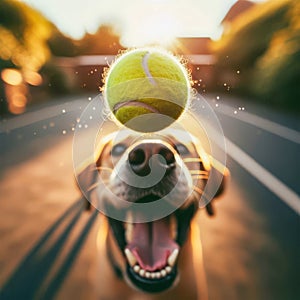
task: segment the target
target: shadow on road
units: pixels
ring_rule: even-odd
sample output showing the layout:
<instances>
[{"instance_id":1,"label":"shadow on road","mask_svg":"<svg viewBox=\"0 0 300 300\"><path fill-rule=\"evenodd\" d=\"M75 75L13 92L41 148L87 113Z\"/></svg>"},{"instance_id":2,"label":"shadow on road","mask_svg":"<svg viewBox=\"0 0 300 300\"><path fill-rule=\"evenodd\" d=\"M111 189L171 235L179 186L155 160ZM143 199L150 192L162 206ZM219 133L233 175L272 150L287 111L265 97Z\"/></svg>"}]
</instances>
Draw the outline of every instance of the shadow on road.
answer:
<instances>
[{"instance_id":1,"label":"shadow on road","mask_svg":"<svg viewBox=\"0 0 300 300\"><path fill-rule=\"evenodd\" d=\"M64 248L74 227L78 221L84 210L84 200L80 199L67 209L63 214L45 233L20 264L12 275L4 285L0 294L0 299L32 299L38 297L44 299L52 299L55 295L69 272L95 221L98 215L98 211L93 212L75 240L71 246L69 251L57 270L52 276L48 284L43 289L43 284L50 273L55 263L58 256ZM60 234L58 234L59 228L68 218L69 220ZM54 243L49 244L49 240L57 237Z\"/></svg>"}]
</instances>

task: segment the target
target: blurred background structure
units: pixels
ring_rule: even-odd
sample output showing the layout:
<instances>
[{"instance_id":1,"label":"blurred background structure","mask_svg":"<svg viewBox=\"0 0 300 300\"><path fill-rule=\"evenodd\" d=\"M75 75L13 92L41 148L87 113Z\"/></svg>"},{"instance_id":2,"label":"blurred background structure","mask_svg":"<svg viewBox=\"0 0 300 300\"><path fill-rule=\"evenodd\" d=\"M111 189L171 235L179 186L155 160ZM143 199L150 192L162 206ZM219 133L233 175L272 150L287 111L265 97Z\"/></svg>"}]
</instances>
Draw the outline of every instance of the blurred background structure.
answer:
<instances>
[{"instance_id":1,"label":"blurred background structure","mask_svg":"<svg viewBox=\"0 0 300 300\"><path fill-rule=\"evenodd\" d=\"M131 14L136 13L136 18L130 21L117 19L120 14L112 17L98 16L90 8L80 16L76 11L77 20L69 19L77 24L71 26L62 22L64 10L71 4L67 1L59 7L59 3L47 4L32 0L23 1L0 0L0 94L1 114L19 114L25 111L26 106L50 100L53 96L91 92L97 93L102 84L102 72L114 59L117 54L129 47L136 46L155 45L166 48L178 55L184 56L192 73L195 89L204 93L217 91L232 94L237 93L267 104L294 111L299 111L300 86L299 81L300 73L299 62L300 50L299 31L300 25L299 0L283 0L255 2L245 0L225 1L221 4L212 2L216 7L213 15L209 6L196 16L192 11L201 7L188 7L190 21L183 15L177 15L182 5L180 1L176 11L168 1L150 1L142 6L135 3L122 13L130 18L129 9L136 9ZM91 30L86 31L87 24L83 21L88 19L96 20ZM75 5L70 12L81 9ZM119 4L117 0L111 4L107 6ZM74 27L78 31L70 31L70 27ZM205 18L206 11L211 13ZM142 15L148 12L148 18ZM138 30L146 32L140 35ZM91 8L95 3L90 1ZM53 20L61 26L56 25Z\"/></svg>"}]
</instances>

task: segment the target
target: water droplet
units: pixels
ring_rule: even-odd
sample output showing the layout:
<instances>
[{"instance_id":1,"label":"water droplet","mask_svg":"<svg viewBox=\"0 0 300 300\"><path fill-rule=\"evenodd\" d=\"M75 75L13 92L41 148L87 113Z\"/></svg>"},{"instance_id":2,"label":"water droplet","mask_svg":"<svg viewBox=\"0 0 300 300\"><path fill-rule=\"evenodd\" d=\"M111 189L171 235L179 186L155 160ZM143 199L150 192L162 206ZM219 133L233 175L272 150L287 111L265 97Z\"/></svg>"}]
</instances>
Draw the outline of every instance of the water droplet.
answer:
<instances>
[{"instance_id":1,"label":"water droplet","mask_svg":"<svg viewBox=\"0 0 300 300\"><path fill-rule=\"evenodd\" d=\"M82 128L82 125L80 124L77 126L80 128Z\"/></svg>"},{"instance_id":2,"label":"water droplet","mask_svg":"<svg viewBox=\"0 0 300 300\"><path fill-rule=\"evenodd\" d=\"M227 86L227 83L222 84L225 86Z\"/></svg>"},{"instance_id":3,"label":"water droplet","mask_svg":"<svg viewBox=\"0 0 300 300\"><path fill-rule=\"evenodd\" d=\"M86 124L85 123L84 128L88 128L88 125Z\"/></svg>"},{"instance_id":4,"label":"water droplet","mask_svg":"<svg viewBox=\"0 0 300 300\"><path fill-rule=\"evenodd\" d=\"M88 100L91 101L93 99L90 97L88 97Z\"/></svg>"},{"instance_id":5,"label":"water droplet","mask_svg":"<svg viewBox=\"0 0 300 300\"><path fill-rule=\"evenodd\" d=\"M50 122L49 125L50 127L54 127L55 125L55 123L54 122Z\"/></svg>"},{"instance_id":6,"label":"water droplet","mask_svg":"<svg viewBox=\"0 0 300 300\"><path fill-rule=\"evenodd\" d=\"M245 109L243 106L242 108L243 112Z\"/></svg>"},{"instance_id":7,"label":"water droplet","mask_svg":"<svg viewBox=\"0 0 300 300\"><path fill-rule=\"evenodd\" d=\"M96 110L95 106L94 108L93 106L93 110Z\"/></svg>"},{"instance_id":8,"label":"water droplet","mask_svg":"<svg viewBox=\"0 0 300 300\"><path fill-rule=\"evenodd\" d=\"M66 134L66 130L63 130L62 133L64 136Z\"/></svg>"},{"instance_id":9,"label":"water droplet","mask_svg":"<svg viewBox=\"0 0 300 300\"><path fill-rule=\"evenodd\" d=\"M237 114L237 111L235 109L234 114Z\"/></svg>"},{"instance_id":10,"label":"water droplet","mask_svg":"<svg viewBox=\"0 0 300 300\"><path fill-rule=\"evenodd\" d=\"M34 134L36 137L37 133L38 132L33 132L33 136Z\"/></svg>"},{"instance_id":11,"label":"water droplet","mask_svg":"<svg viewBox=\"0 0 300 300\"><path fill-rule=\"evenodd\" d=\"M91 116L88 118L91 120L94 118Z\"/></svg>"},{"instance_id":12,"label":"water droplet","mask_svg":"<svg viewBox=\"0 0 300 300\"><path fill-rule=\"evenodd\" d=\"M73 127L70 129L73 131L76 129Z\"/></svg>"},{"instance_id":13,"label":"water droplet","mask_svg":"<svg viewBox=\"0 0 300 300\"><path fill-rule=\"evenodd\" d=\"M221 98L218 96L215 98L218 100Z\"/></svg>"},{"instance_id":14,"label":"water droplet","mask_svg":"<svg viewBox=\"0 0 300 300\"><path fill-rule=\"evenodd\" d=\"M62 113L65 114L66 112L66 110L64 109L62 109Z\"/></svg>"},{"instance_id":15,"label":"water droplet","mask_svg":"<svg viewBox=\"0 0 300 300\"><path fill-rule=\"evenodd\" d=\"M76 121L78 124L80 122L80 118L77 118Z\"/></svg>"},{"instance_id":16,"label":"water droplet","mask_svg":"<svg viewBox=\"0 0 300 300\"><path fill-rule=\"evenodd\" d=\"M214 106L218 107L220 105L218 103Z\"/></svg>"}]
</instances>

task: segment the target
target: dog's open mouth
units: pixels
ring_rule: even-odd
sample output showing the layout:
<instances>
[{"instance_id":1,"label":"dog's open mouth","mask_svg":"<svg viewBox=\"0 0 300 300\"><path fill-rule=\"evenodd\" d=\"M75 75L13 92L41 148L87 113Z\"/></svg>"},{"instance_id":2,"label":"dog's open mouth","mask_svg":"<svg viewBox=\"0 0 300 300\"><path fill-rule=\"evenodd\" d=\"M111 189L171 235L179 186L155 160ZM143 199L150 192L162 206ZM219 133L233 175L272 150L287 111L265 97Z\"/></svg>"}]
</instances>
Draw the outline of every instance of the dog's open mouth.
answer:
<instances>
[{"instance_id":1,"label":"dog's open mouth","mask_svg":"<svg viewBox=\"0 0 300 300\"><path fill-rule=\"evenodd\" d=\"M179 246L175 241L175 229L172 223L175 218L165 218L163 219L146 223L126 224L127 245L124 251L128 262L128 275L136 286L144 290L153 292L162 290L168 288L174 281L176 273L175 265L179 251ZM131 235L129 239L127 238Z\"/></svg>"},{"instance_id":2,"label":"dog's open mouth","mask_svg":"<svg viewBox=\"0 0 300 300\"><path fill-rule=\"evenodd\" d=\"M152 292L158 292L169 288L173 283L176 277L176 263L180 247L176 241L177 235L177 221L175 215L172 215L165 218L145 223L124 223L126 244L124 251L127 261L127 274L133 283L139 288L145 291ZM142 201L146 199L141 199Z\"/></svg>"},{"instance_id":3,"label":"dog's open mouth","mask_svg":"<svg viewBox=\"0 0 300 300\"><path fill-rule=\"evenodd\" d=\"M136 220L139 220L138 216L133 217L128 211L127 222L123 222L112 219L109 220L118 244L126 259L126 274L131 283L137 288L145 292L152 293L162 292L171 287L174 283L177 276L177 260L180 253L180 247L185 241L189 227L190 221L197 207L192 201L187 207L178 209L168 216L164 218L145 223L140 223ZM152 201L160 200L157 196L149 195L137 201L141 203L148 201L150 196Z\"/></svg>"}]
</instances>

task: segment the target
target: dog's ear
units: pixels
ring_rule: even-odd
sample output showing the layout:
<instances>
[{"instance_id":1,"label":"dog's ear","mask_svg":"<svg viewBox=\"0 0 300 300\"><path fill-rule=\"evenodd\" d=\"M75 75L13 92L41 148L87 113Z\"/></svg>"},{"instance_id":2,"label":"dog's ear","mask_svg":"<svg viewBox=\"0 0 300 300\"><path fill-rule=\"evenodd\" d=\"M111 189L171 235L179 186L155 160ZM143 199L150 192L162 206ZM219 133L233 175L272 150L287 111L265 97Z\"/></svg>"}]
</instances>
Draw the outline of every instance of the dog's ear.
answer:
<instances>
[{"instance_id":1,"label":"dog's ear","mask_svg":"<svg viewBox=\"0 0 300 300\"><path fill-rule=\"evenodd\" d=\"M215 159L211 156L209 156L211 167L211 171L213 171L218 178L219 179L217 179L220 184L216 192L215 193L214 198L216 198L223 194L227 185L228 181L230 177L230 173L229 169L217 160Z\"/></svg>"},{"instance_id":2,"label":"dog's ear","mask_svg":"<svg viewBox=\"0 0 300 300\"><path fill-rule=\"evenodd\" d=\"M102 139L101 140L95 153L94 157L87 159L81 166L77 168L76 173L77 184L85 199L86 197L87 201L87 209L91 208L90 207L90 195L91 193L97 185L99 173L98 172L98 167L101 166L102 153L110 138L111 137L107 136Z\"/></svg>"},{"instance_id":3,"label":"dog's ear","mask_svg":"<svg viewBox=\"0 0 300 300\"><path fill-rule=\"evenodd\" d=\"M230 173L227 167L226 167L218 161L210 156L209 155L211 167L210 172L210 176L212 176L213 180L217 182L218 185L217 188L212 186L214 190L213 192L209 192L210 186L207 186L208 192L210 195L214 194L213 198L210 203L207 204L206 208L206 212L207 212L209 216L211 216L215 215L214 203L215 199L223 194L226 188L230 175Z\"/></svg>"}]
</instances>

